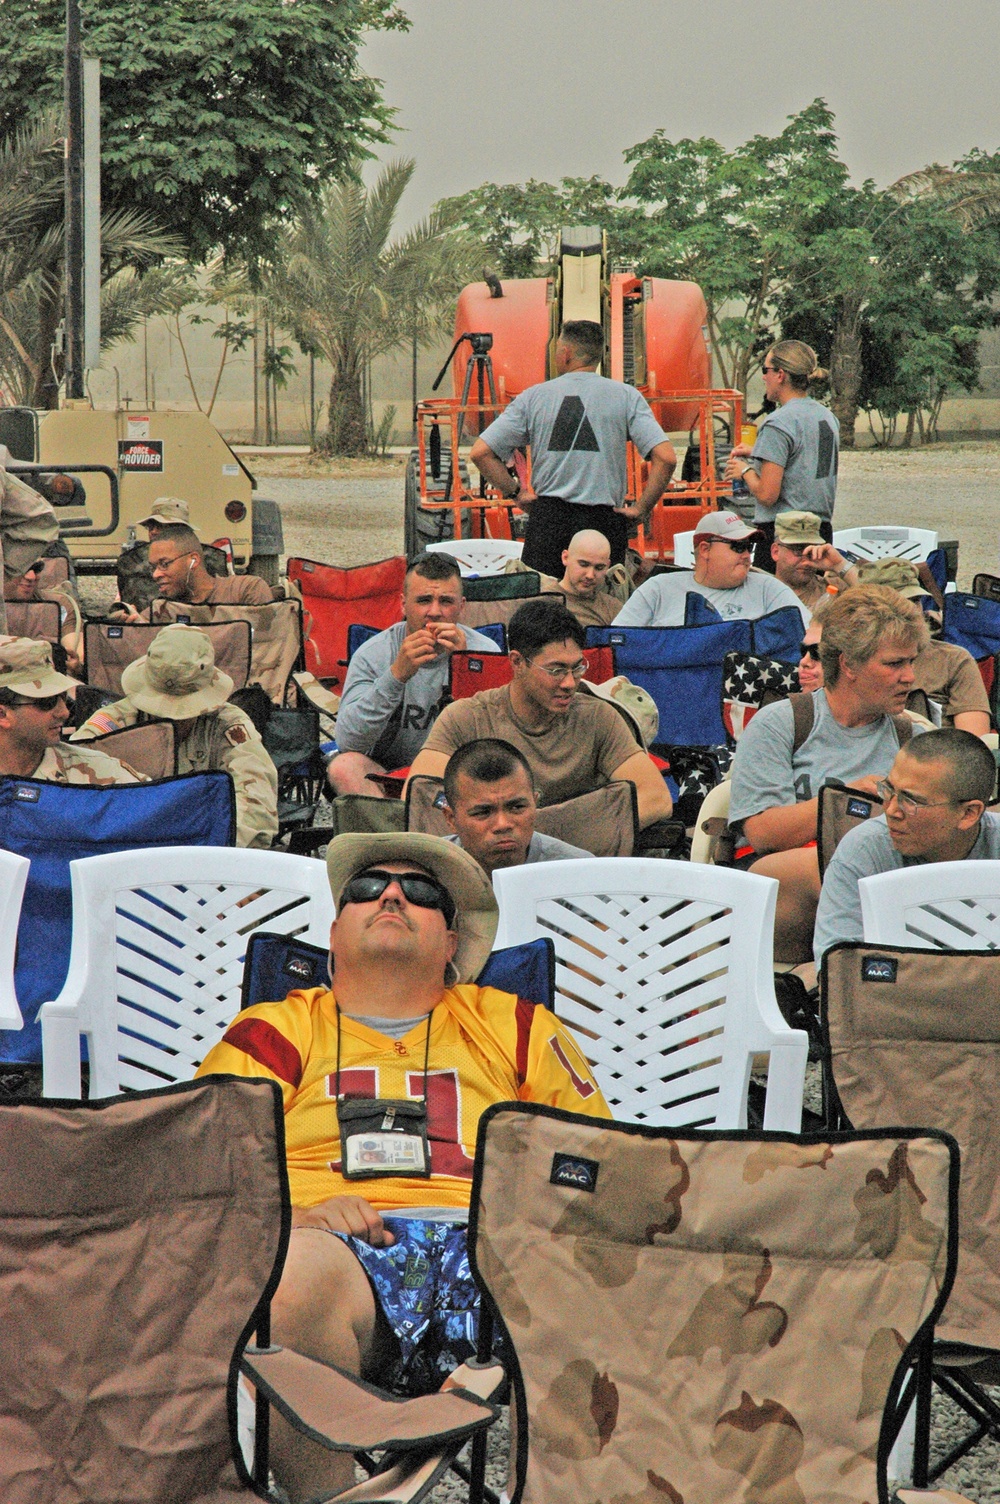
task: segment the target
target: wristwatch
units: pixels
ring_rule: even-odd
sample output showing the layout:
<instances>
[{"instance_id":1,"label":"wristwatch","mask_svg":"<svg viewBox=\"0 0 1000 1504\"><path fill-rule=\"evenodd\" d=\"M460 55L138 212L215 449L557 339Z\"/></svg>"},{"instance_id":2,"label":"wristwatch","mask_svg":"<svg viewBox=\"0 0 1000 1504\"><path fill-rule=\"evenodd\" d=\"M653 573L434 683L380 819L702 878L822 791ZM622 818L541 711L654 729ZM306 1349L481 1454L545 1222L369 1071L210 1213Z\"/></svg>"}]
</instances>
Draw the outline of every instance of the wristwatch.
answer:
<instances>
[{"instance_id":1,"label":"wristwatch","mask_svg":"<svg viewBox=\"0 0 1000 1504\"><path fill-rule=\"evenodd\" d=\"M754 467L748 464L741 470L740 474L740 478L743 479L749 471L753 469Z\"/></svg>"}]
</instances>

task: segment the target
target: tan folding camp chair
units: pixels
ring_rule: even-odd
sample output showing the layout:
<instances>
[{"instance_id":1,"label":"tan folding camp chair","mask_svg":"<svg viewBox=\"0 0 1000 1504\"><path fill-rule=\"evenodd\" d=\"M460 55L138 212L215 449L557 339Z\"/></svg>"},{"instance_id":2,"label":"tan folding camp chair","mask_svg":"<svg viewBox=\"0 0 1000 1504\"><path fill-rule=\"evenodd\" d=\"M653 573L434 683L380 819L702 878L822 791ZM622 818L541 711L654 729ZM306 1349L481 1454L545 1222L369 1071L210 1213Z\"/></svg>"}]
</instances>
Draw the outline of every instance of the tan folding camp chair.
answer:
<instances>
[{"instance_id":1,"label":"tan folding camp chair","mask_svg":"<svg viewBox=\"0 0 1000 1504\"><path fill-rule=\"evenodd\" d=\"M958 1266L953 1290L938 1327L933 1356L933 1380L975 1420L975 1430L931 1467L927 1464L927 1409L918 1410L914 1479L919 1484L938 1477L987 1433L1000 1430L1000 1408L981 1386L1000 1382L1000 1141L994 1128L1000 1116L1000 953L938 951L855 942L834 946L824 957L821 988L828 1121L863 1130L894 1124L929 1125L953 1134L962 1152Z\"/></svg>"},{"instance_id":2,"label":"tan folding camp chair","mask_svg":"<svg viewBox=\"0 0 1000 1504\"><path fill-rule=\"evenodd\" d=\"M632 856L639 830L635 786L627 781L617 781L585 794L537 809L535 825L537 831L564 841L596 856ZM444 836L452 833L443 812L443 780L419 774L408 782L406 800L406 829Z\"/></svg>"},{"instance_id":3,"label":"tan folding camp chair","mask_svg":"<svg viewBox=\"0 0 1000 1504\"><path fill-rule=\"evenodd\" d=\"M500 1383L499 1366L464 1365L450 1377L449 1392L402 1403L290 1350L270 1347L269 1304L281 1274L290 1223L280 1092L274 1083L227 1076L94 1103L0 1105L0 1296L4 1312L4 1360L0 1367L0 1495L6 1504L228 1504L268 1493L268 1403L274 1400L292 1423L334 1451L380 1451L390 1470L339 1495L341 1500L419 1499L469 1435L492 1423L497 1409L483 1398ZM240 1368L257 1386L252 1477L235 1436Z\"/></svg>"},{"instance_id":4,"label":"tan folding camp chair","mask_svg":"<svg viewBox=\"0 0 1000 1504\"><path fill-rule=\"evenodd\" d=\"M820 875L823 876L838 845L849 830L882 812L882 802L876 797L851 788L836 780L830 780L821 787L818 798L817 847Z\"/></svg>"},{"instance_id":5,"label":"tan folding camp chair","mask_svg":"<svg viewBox=\"0 0 1000 1504\"><path fill-rule=\"evenodd\" d=\"M143 723L97 737L87 743L88 750L98 750L120 761L136 772L151 780L177 776L176 726L174 722L163 720Z\"/></svg>"},{"instance_id":6,"label":"tan folding camp chair","mask_svg":"<svg viewBox=\"0 0 1000 1504\"><path fill-rule=\"evenodd\" d=\"M55 646L61 642L61 618L58 603L51 601L5 601L7 628L8 635L47 641Z\"/></svg>"},{"instance_id":7,"label":"tan folding camp chair","mask_svg":"<svg viewBox=\"0 0 1000 1504\"><path fill-rule=\"evenodd\" d=\"M461 625L476 629L489 624L499 623L506 626L517 609L525 603L527 592L519 598L465 600L459 619ZM540 598L565 604L565 595L561 592L546 591L530 598Z\"/></svg>"},{"instance_id":8,"label":"tan folding camp chair","mask_svg":"<svg viewBox=\"0 0 1000 1504\"><path fill-rule=\"evenodd\" d=\"M127 665L145 655L151 642L163 628L163 624L127 623L103 620L88 620L85 625L84 636L88 683L92 687L118 696L122 695L121 676ZM235 689L241 689L247 684L251 660L251 630L245 621L230 621L205 625L213 644L216 666L233 679Z\"/></svg>"},{"instance_id":9,"label":"tan folding camp chair","mask_svg":"<svg viewBox=\"0 0 1000 1504\"><path fill-rule=\"evenodd\" d=\"M303 666L303 626L302 603L298 598L292 597L257 606L235 605L195 606L179 602L158 602L157 613L198 626L228 622L249 622L251 630L250 666L245 682L259 684L273 703L280 706L286 703L289 681L294 671Z\"/></svg>"},{"instance_id":10,"label":"tan folding camp chair","mask_svg":"<svg viewBox=\"0 0 1000 1504\"><path fill-rule=\"evenodd\" d=\"M491 1338L486 1308L499 1317L512 1350L519 1495L532 1504L805 1504L886 1504L885 1462L897 1424L906 1365L936 1320L954 1276L958 1152L951 1138L928 1130L819 1136L679 1132L584 1118L543 1106L505 1103L489 1108L480 1122L469 1234L470 1261L488 1296L480 1329L481 1352Z\"/></svg>"}]
</instances>

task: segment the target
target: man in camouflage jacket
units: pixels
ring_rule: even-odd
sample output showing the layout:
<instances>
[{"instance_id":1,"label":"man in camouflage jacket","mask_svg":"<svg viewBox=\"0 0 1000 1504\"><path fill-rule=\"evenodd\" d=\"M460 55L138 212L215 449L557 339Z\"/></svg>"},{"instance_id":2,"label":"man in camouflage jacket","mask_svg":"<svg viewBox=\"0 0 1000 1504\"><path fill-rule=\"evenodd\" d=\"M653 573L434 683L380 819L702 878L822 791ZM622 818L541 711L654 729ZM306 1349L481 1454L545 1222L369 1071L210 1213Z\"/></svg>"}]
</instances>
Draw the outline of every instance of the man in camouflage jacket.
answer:
<instances>
[{"instance_id":1,"label":"man in camouflage jacket","mask_svg":"<svg viewBox=\"0 0 1000 1504\"><path fill-rule=\"evenodd\" d=\"M75 680L55 671L49 642L0 636L0 775L40 779L52 782L103 786L144 781L136 772L103 752L73 747L59 738L68 717L67 692L77 688Z\"/></svg>"},{"instance_id":2,"label":"man in camouflage jacket","mask_svg":"<svg viewBox=\"0 0 1000 1504\"><path fill-rule=\"evenodd\" d=\"M172 720L177 728L178 773L224 771L234 779L236 802L237 846L269 848L277 831L277 772L251 720L240 708L226 703L234 685L231 678L215 667L214 650L209 635L195 626L173 625L165 627L151 642L148 654L126 667L121 683L127 697L94 713L71 738L76 743L153 718Z\"/></svg>"}]
</instances>

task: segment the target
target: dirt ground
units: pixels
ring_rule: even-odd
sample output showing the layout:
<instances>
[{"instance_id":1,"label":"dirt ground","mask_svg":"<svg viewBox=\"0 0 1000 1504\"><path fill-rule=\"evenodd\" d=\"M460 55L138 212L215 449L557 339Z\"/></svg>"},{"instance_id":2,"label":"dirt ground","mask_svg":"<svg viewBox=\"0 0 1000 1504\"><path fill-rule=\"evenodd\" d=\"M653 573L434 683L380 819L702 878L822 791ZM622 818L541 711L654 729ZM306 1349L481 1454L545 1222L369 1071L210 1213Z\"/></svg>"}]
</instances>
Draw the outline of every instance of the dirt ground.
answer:
<instances>
[{"instance_id":1,"label":"dirt ground","mask_svg":"<svg viewBox=\"0 0 1000 1504\"><path fill-rule=\"evenodd\" d=\"M965 442L905 451L857 451L842 454L835 522L840 527L887 523L934 528L942 540L959 540L959 587L968 587L975 572L1000 572L1000 442ZM343 565L356 565L401 552L405 458L393 456L384 461L310 461L307 456L252 457L260 494L275 499L281 507L287 553Z\"/></svg>"}]
</instances>

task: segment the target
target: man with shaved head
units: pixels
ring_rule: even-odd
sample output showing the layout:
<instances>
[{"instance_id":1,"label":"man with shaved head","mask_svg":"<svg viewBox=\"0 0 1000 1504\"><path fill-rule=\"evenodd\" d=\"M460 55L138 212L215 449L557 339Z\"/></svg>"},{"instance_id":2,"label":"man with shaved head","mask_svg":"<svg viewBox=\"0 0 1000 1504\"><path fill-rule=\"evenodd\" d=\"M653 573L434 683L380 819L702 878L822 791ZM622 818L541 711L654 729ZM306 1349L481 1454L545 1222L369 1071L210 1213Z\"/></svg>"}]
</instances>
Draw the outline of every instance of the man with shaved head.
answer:
<instances>
[{"instance_id":1,"label":"man with shaved head","mask_svg":"<svg viewBox=\"0 0 1000 1504\"><path fill-rule=\"evenodd\" d=\"M576 533L562 552L564 572L556 587L564 594L567 608L583 626L603 626L611 623L622 607L621 600L605 591L604 584L611 561L610 545L604 534L592 529L584 529Z\"/></svg>"}]
</instances>

